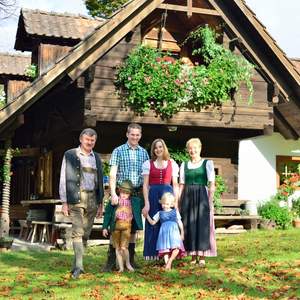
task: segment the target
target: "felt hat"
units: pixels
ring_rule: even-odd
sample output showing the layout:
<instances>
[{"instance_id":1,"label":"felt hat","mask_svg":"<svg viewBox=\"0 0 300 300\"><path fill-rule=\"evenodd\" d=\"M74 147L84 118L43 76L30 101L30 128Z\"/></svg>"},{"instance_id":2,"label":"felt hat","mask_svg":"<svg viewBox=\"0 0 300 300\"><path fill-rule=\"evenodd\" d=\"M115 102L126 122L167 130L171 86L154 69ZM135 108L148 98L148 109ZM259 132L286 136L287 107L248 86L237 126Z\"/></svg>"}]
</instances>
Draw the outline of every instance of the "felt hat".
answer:
<instances>
[{"instance_id":1,"label":"felt hat","mask_svg":"<svg viewBox=\"0 0 300 300\"><path fill-rule=\"evenodd\" d=\"M132 193L133 191L133 185L131 181L129 180L124 180L119 186L119 190L126 191L124 192Z\"/></svg>"}]
</instances>

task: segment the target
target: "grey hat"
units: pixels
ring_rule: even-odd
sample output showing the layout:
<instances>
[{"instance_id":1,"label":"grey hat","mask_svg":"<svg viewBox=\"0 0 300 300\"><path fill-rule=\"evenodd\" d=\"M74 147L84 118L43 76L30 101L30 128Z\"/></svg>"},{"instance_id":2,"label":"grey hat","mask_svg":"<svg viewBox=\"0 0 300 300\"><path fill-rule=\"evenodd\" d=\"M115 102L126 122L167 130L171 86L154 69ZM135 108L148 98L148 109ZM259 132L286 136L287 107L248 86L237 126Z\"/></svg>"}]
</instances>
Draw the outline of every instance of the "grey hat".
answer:
<instances>
[{"instance_id":1,"label":"grey hat","mask_svg":"<svg viewBox=\"0 0 300 300\"><path fill-rule=\"evenodd\" d=\"M119 186L119 190L120 190L131 193L133 192L133 185L131 181L129 180L124 180Z\"/></svg>"}]
</instances>

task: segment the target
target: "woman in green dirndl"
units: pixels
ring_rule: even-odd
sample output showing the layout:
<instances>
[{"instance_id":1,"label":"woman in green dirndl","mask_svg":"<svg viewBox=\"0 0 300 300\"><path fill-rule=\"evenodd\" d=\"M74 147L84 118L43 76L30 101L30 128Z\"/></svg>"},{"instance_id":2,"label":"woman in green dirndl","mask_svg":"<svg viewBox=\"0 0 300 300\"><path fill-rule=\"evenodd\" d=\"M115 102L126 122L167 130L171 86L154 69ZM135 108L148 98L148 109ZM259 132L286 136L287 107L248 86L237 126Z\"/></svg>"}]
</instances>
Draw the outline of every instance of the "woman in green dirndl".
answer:
<instances>
[{"instance_id":1,"label":"woman in green dirndl","mask_svg":"<svg viewBox=\"0 0 300 300\"><path fill-rule=\"evenodd\" d=\"M213 161L204 159L200 156L202 144L199 138L193 138L187 141L186 145L190 160L181 164L180 171L180 210L184 227L185 236L184 241L184 246L188 255L192 256L191 264L195 264L198 262L201 267L205 267L205 256L216 256L217 254L216 250L215 231L214 220L213 199L215 188L215 175Z\"/></svg>"}]
</instances>

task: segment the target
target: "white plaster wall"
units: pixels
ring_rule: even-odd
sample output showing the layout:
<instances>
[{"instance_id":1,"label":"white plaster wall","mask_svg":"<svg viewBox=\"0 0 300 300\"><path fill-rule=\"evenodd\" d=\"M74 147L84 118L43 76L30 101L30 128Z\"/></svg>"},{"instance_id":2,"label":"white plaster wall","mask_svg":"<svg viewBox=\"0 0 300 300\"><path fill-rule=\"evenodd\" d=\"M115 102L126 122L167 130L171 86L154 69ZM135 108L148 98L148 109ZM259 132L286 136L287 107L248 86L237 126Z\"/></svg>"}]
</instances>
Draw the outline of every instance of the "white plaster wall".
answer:
<instances>
[{"instance_id":1,"label":"white plaster wall","mask_svg":"<svg viewBox=\"0 0 300 300\"><path fill-rule=\"evenodd\" d=\"M239 146L238 184L238 199L252 200L256 202L267 200L272 195L276 194L276 156L279 155L300 156L300 154L292 151L298 150L300 151L300 138L296 141L292 140L286 140L278 133L274 133L270 136L261 136L240 141Z\"/></svg>"}]
</instances>

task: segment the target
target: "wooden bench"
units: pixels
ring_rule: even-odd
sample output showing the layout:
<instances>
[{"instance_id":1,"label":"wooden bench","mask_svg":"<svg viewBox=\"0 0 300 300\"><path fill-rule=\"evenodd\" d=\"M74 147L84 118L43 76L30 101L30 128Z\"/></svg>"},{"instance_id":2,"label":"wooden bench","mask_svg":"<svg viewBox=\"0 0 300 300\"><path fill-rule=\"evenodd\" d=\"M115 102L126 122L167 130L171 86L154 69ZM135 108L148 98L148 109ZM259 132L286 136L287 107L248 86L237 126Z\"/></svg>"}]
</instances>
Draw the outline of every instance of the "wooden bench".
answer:
<instances>
[{"instance_id":1,"label":"wooden bench","mask_svg":"<svg viewBox=\"0 0 300 300\"><path fill-rule=\"evenodd\" d=\"M27 238L28 242L30 239L30 243L32 243L37 240L38 242L43 243L50 243L51 241L50 232L50 228L48 227L52 225L52 222L44 221L31 221L31 229Z\"/></svg>"},{"instance_id":2,"label":"wooden bench","mask_svg":"<svg viewBox=\"0 0 300 300\"><path fill-rule=\"evenodd\" d=\"M20 234L21 228L21 226L19 222L20 219L26 219L27 215L27 211L28 209L23 207L22 205L16 204L15 205L11 205L9 209L10 221L10 233L11 235L15 235Z\"/></svg>"},{"instance_id":3,"label":"wooden bench","mask_svg":"<svg viewBox=\"0 0 300 300\"><path fill-rule=\"evenodd\" d=\"M247 229L257 229L259 220L262 218L257 215L247 215L246 206L247 200L229 199L222 199L221 204L222 202L222 210L214 215L215 223L216 227L220 227L224 226L227 227L232 225L241 224Z\"/></svg>"}]
</instances>

